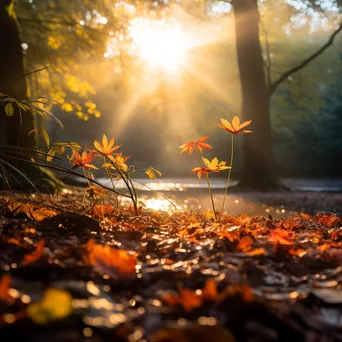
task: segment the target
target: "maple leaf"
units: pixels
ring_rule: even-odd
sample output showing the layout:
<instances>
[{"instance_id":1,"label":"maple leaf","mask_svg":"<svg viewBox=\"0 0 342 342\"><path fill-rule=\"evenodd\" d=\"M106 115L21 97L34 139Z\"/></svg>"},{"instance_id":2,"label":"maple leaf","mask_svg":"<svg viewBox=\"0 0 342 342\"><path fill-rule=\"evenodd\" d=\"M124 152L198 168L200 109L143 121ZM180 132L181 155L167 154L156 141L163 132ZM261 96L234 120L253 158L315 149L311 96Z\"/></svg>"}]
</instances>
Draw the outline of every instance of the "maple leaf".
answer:
<instances>
[{"instance_id":1,"label":"maple leaf","mask_svg":"<svg viewBox=\"0 0 342 342\"><path fill-rule=\"evenodd\" d=\"M196 172L199 180L200 179L201 179L204 174L207 175L211 172L210 171L208 168L198 167L196 167L192 169L191 172Z\"/></svg>"},{"instance_id":2,"label":"maple leaf","mask_svg":"<svg viewBox=\"0 0 342 342\"><path fill-rule=\"evenodd\" d=\"M225 170L230 169L230 166L226 166L226 162L224 161L219 162L218 158L214 157L211 161L203 157L202 156L202 160L205 166L206 167L196 167L191 170L191 172L197 172L198 178L201 179L201 178L204 174L208 175L211 172L219 172Z\"/></svg>"},{"instance_id":3,"label":"maple leaf","mask_svg":"<svg viewBox=\"0 0 342 342\"><path fill-rule=\"evenodd\" d=\"M43 256L44 252L45 243L44 240L41 240L37 243L36 248L32 253L24 255L24 257L23 264L27 264L32 263L38 260Z\"/></svg>"},{"instance_id":4,"label":"maple leaf","mask_svg":"<svg viewBox=\"0 0 342 342\"><path fill-rule=\"evenodd\" d=\"M115 212L115 208L108 204L104 204L106 205L95 205L93 208L93 216L98 217L98 218L103 217L103 216L112 214Z\"/></svg>"},{"instance_id":5,"label":"maple leaf","mask_svg":"<svg viewBox=\"0 0 342 342\"><path fill-rule=\"evenodd\" d=\"M27 308L27 314L35 323L42 324L46 324L58 320L62 319L70 315L72 311L72 297L69 292L59 289L49 288L44 292L43 296L39 302L35 303L31 303Z\"/></svg>"},{"instance_id":6,"label":"maple leaf","mask_svg":"<svg viewBox=\"0 0 342 342\"><path fill-rule=\"evenodd\" d=\"M81 155L79 152L75 151L75 152L71 158L71 160L70 160L73 165L72 169L76 169L78 167L83 167L87 169L93 168L91 169L97 169L97 167L89 163L93 160L95 154L91 153L87 153L85 150Z\"/></svg>"},{"instance_id":7,"label":"maple leaf","mask_svg":"<svg viewBox=\"0 0 342 342\"><path fill-rule=\"evenodd\" d=\"M118 274L124 276L130 276L135 275L136 256L129 253L125 250L119 249L114 249L109 246L105 246L91 242L87 243L88 254L86 257L86 261L92 265L100 270L100 271L113 277L117 277Z\"/></svg>"},{"instance_id":8,"label":"maple leaf","mask_svg":"<svg viewBox=\"0 0 342 342\"><path fill-rule=\"evenodd\" d=\"M113 156L108 156L108 159L113 163L107 162L102 165L102 167L107 168L114 169L114 171L117 167L120 171L127 172L128 170L128 166L126 163L126 161L131 157L129 156L124 157L121 151L120 153L118 153Z\"/></svg>"},{"instance_id":9,"label":"maple leaf","mask_svg":"<svg viewBox=\"0 0 342 342\"><path fill-rule=\"evenodd\" d=\"M158 175L160 178L162 175L162 173L156 169L152 167L151 167L147 169L146 170L145 172L149 179L156 179Z\"/></svg>"},{"instance_id":10,"label":"maple leaf","mask_svg":"<svg viewBox=\"0 0 342 342\"><path fill-rule=\"evenodd\" d=\"M9 291L11 283L11 277L8 275L6 274L0 278L0 301L11 302L9 303L14 302L14 298L9 294Z\"/></svg>"},{"instance_id":11,"label":"maple leaf","mask_svg":"<svg viewBox=\"0 0 342 342\"><path fill-rule=\"evenodd\" d=\"M237 134L241 132L244 133L249 133L253 132L249 130L244 130L244 128L250 125L252 121L246 121L242 123L240 123L240 119L236 116L233 117L232 123L222 118L220 118L221 124L214 125L229 132L236 135Z\"/></svg>"},{"instance_id":12,"label":"maple leaf","mask_svg":"<svg viewBox=\"0 0 342 342\"><path fill-rule=\"evenodd\" d=\"M213 148L209 144L205 143L210 137L209 136L205 136L199 139L195 142L192 141L179 146L182 150L180 153L181 154L185 154L183 153L189 152L190 156L193 152L195 147L199 153L202 153L204 148L205 149L208 150L212 150Z\"/></svg>"},{"instance_id":13,"label":"maple leaf","mask_svg":"<svg viewBox=\"0 0 342 342\"><path fill-rule=\"evenodd\" d=\"M30 217L31 217L37 221L41 221L45 219L46 218L56 216L58 213L55 211L54 210L43 207L42 207L35 210L30 211Z\"/></svg>"},{"instance_id":14,"label":"maple leaf","mask_svg":"<svg viewBox=\"0 0 342 342\"><path fill-rule=\"evenodd\" d=\"M98 152L99 151L102 154L108 157L108 156L112 155L114 151L115 151L121 147L121 145L115 146L115 140L113 137L108 143L108 140L105 134L103 134L102 140L102 144L95 140L94 142L94 146Z\"/></svg>"},{"instance_id":15,"label":"maple leaf","mask_svg":"<svg viewBox=\"0 0 342 342\"><path fill-rule=\"evenodd\" d=\"M44 207L37 206L33 204L29 203L24 203L18 202L12 199L10 199L7 203L9 210L16 215L20 213L25 213L28 217L33 219L37 221L41 221L48 217L50 217L54 216L58 214L57 212L51 209Z\"/></svg>"},{"instance_id":16,"label":"maple leaf","mask_svg":"<svg viewBox=\"0 0 342 342\"><path fill-rule=\"evenodd\" d=\"M226 162L224 161L219 162L218 158L216 157L213 158L211 162L207 159L203 157L202 158L202 159L204 163L209 170L213 172L218 172L229 169L232 167L226 166Z\"/></svg>"}]
</instances>

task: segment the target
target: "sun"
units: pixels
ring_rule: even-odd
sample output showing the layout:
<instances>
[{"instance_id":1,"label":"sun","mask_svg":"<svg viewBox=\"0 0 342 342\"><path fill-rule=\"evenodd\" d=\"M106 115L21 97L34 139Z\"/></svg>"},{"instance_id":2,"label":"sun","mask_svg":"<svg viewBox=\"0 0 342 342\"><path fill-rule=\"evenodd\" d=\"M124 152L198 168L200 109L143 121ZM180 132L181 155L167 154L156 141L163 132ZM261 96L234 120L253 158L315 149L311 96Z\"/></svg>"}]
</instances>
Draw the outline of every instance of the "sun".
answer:
<instances>
[{"instance_id":1,"label":"sun","mask_svg":"<svg viewBox=\"0 0 342 342\"><path fill-rule=\"evenodd\" d=\"M176 25L166 24L165 20L151 20L144 18L137 18L132 21L130 28L130 35L137 51L138 56L148 63L153 67L158 67L167 71L172 71L176 70L185 62L186 56L186 52L189 48L189 43L182 29Z\"/></svg>"}]
</instances>

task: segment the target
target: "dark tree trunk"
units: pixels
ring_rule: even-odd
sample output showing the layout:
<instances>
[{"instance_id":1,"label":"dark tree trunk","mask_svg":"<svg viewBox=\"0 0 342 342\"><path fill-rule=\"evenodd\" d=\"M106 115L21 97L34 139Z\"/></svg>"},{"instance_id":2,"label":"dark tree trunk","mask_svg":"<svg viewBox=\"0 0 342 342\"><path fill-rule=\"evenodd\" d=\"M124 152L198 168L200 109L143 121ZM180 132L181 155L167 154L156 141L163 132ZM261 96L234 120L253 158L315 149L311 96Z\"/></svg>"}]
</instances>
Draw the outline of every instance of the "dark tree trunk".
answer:
<instances>
[{"instance_id":1,"label":"dark tree trunk","mask_svg":"<svg viewBox=\"0 0 342 342\"><path fill-rule=\"evenodd\" d=\"M4 93L19 100L23 100L27 99L27 92L24 68L24 61L19 31L16 19L9 10L10 6L14 6L14 0L0 0L0 88L0 92ZM35 147L35 141L34 134L27 135L34 127L34 118L32 113L22 111L22 124L20 121L20 116L17 109L10 118L5 113L4 106L0 106L0 130L2 143L10 145L18 145L24 147Z\"/></svg>"},{"instance_id":2,"label":"dark tree trunk","mask_svg":"<svg viewBox=\"0 0 342 342\"><path fill-rule=\"evenodd\" d=\"M244 144L244 163L241 180L238 187L242 189L252 189L260 191L264 191L279 188L280 184L276 175L275 164L272 148L273 142L272 143L270 116L270 101L269 90L266 84L264 69L264 64L259 36L259 14L257 4L257 0L234 0L232 3L234 9L235 21L237 57L240 75L242 95L242 115L244 120L253 120L252 126L253 134L245 135Z\"/></svg>"}]
</instances>

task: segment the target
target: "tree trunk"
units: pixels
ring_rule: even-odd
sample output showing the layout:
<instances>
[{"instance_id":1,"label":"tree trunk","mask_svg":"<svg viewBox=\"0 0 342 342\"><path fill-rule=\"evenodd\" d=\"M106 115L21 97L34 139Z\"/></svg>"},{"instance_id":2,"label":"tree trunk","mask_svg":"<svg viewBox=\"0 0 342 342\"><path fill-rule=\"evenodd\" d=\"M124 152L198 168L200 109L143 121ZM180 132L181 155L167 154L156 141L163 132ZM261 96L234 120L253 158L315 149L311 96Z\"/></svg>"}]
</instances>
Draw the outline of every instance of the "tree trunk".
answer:
<instances>
[{"instance_id":1,"label":"tree trunk","mask_svg":"<svg viewBox=\"0 0 342 342\"><path fill-rule=\"evenodd\" d=\"M18 27L13 8L14 4L14 0L0 0L0 40L1 44L0 55L0 92L6 94L19 100L27 100L27 91L24 67L24 59L21 44L21 40ZM21 123L19 111L16 109L13 115L9 118L5 113L4 106L0 106L0 130L2 142L9 145L18 145L24 147L35 147L35 139L34 134L27 135L34 127L34 118L31 112L22 111L22 121Z\"/></svg>"},{"instance_id":2,"label":"tree trunk","mask_svg":"<svg viewBox=\"0 0 342 342\"><path fill-rule=\"evenodd\" d=\"M266 83L264 71L264 64L259 36L259 14L257 4L257 0L234 0L232 3L235 16L235 21L237 57L240 75L242 95L242 116L244 120L253 120L251 127L254 133L245 136L244 143L244 164L241 178L238 187L242 189L250 189L260 191L265 191L281 187L276 175L275 162L272 150L273 143L271 134L270 111L270 100L269 91Z\"/></svg>"}]
</instances>

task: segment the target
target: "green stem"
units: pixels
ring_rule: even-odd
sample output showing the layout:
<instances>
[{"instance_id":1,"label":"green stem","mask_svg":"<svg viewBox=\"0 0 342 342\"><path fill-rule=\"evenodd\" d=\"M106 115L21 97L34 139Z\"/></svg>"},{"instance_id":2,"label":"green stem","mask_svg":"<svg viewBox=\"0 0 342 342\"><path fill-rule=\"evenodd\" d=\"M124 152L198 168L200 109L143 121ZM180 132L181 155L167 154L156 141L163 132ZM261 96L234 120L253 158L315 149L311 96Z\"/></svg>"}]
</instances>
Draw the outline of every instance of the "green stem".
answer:
<instances>
[{"instance_id":1,"label":"green stem","mask_svg":"<svg viewBox=\"0 0 342 342\"><path fill-rule=\"evenodd\" d=\"M209 177L208 173L206 173L206 177L209 193L211 199L214 215L215 220L217 220L217 218L215 206L213 198L212 191L209 179Z\"/></svg>"},{"instance_id":2,"label":"green stem","mask_svg":"<svg viewBox=\"0 0 342 342\"><path fill-rule=\"evenodd\" d=\"M229 164L230 168L228 171L228 175L226 184L225 189L223 201L221 209L221 214L222 216L223 212L225 204L227 193L229 185L231 174L232 169L233 165L234 151L234 136L232 133L231 148L230 165Z\"/></svg>"}]
</instances>

